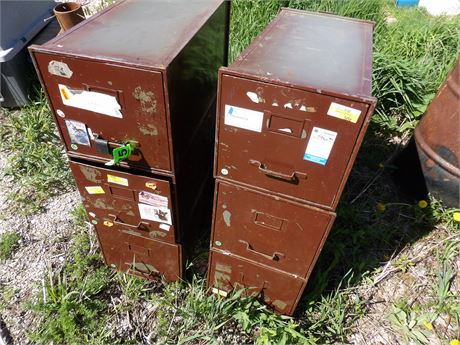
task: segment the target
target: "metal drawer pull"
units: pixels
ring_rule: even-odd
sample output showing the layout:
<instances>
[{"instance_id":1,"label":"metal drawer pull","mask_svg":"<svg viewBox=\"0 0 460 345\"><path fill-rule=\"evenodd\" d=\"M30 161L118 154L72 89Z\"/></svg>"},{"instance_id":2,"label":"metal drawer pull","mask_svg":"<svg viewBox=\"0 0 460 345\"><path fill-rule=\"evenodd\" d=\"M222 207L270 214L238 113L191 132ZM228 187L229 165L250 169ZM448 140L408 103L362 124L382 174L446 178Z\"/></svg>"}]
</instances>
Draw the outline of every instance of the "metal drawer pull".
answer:
<instances>
[{"instance_id":1,"label":"metal drawer pull","mask_svg":"<svg viewBox=\"0 0 460 345\"><path fill-rule=\"evenodd\" d=\"M261 172L268 176L271 176L280 179L285 180L289 182L293 182L298 181L299 178L305 179L307 178L307 174L295 171L290 174L286 174L268 169L266 168L264 164L256 160L249 160L249 164L256 166Z\"/></svg>"},{"instance_id":2,"label":"metal drawer pull","mask_svg":"<svg viewBox=\"0 0 460 345\"><path fill-rule=\"evenodd\" d=\"M273 255L270 255L254 250L248 242L243 240L239 240L239 242L245 245L246 245L246 250L254 254L260 255L261 256L269 260L278 261L282 258L283 258L286 256L282 253L278 252L274 252Z\"/></svg>"},{"instance_id":3,"label":"metal drawer pull","mask_svg":"<svg viewBox=\"0 0 460 345\"><path fill-rule=\"evenodd\" d=\"M114 224L120 225L121 226L125 226L131 228L133 228L139 230L148 230L148 223L142 222L142 221L140 222L136 225L122 222L118 217L119 216L109 214L109 217L111 217Z\"/></svg>"}]
</instances>

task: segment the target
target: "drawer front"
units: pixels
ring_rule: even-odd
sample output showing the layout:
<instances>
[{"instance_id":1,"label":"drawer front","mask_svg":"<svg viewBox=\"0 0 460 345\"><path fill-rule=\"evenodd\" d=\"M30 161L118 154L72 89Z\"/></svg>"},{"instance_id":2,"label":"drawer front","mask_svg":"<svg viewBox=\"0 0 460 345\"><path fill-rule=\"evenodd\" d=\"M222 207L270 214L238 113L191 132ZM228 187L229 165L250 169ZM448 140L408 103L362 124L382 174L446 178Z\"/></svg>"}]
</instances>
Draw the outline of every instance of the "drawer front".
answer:
<instances>
[{"instance_id":1,"label":"drawer front","mask_svg":"<svg viewBox=\"0 0 460 345\"><path fill-rule=\"evenodd\" d=\"M208 273L208 285L212 292L225 296L233 289L239 289L243 288L247 289L246 294L260 295L269 306L279 313L283 314L292 315L302 294L306 284L305 280L285 273L261 266L249 261L230 254L225 254L216 250L212 250L210 256L210 261Z\"/></svg>"},{"instance_id":2,"label":"drawer front","mask_svg":"<svg viewBox=\"0 0 460 345\"><path fill-rule=\"evenodd\" d=\"M177 241L175 226L175 218L170 182L166 180L152 178L120 172L75 162L70 162L70 166L90 220L94 223L109 228L116 226L131 232L150 238L173 243Z\"/></svg>"},{"instance_id":3,"label":"drawer front","mask_svg":"<svg viewBox=\"0 0 460 345\"><path fill-rule=\"evenodd\" d=\"M176 281L180 279L182 275L182 249L180 245L175 245L159 241L148 239L130 234L116 227L110 228L105 227L98 224L96 228L97 233L105 261L108 265L117 270L149 279L156 279L160 276L164 276L167 281Z\"/></svg>"},{"instance_id":4,"label":"drawer front","mask_svg":"<svg viewBox=\"0 0 460 345\"><path fill-rule=\"evenodd\" d=\"M112 159L115 149L127 143L133 143L135 147L131 155L119 164L149 171L155 169L171 171L168 129L165 112L162 75L161 73L83 59L36 53L35 58L59 129L69 155L106 163Z\"/></svg>"},{"instance_id":5,"label":"drawer front","mask_svg":"<svg viewBox=\"0 0 460 345\"><path fill-rule=\"evenodd\" d=\"M352 154L361 130L367 122L369 105L287 87L221 74L220 99L218 110L218 118L216 176L226 178L316 203L333 209L340 196L342 182L348 175L348 170L353 163Z\"/></svg>"},{"instance_id":6,"label":"drawer front","mask_svg":"<svg viewBox=\"0 0 460 345\"><path fill-rule=\"evenodd\" d=\"M218 182L214 214L212 241L212 246L262 264L306 278L308 277L335 218L335 214L293 202L268 194L259 192L231 184Z\"/></svg>"}]
</instances>

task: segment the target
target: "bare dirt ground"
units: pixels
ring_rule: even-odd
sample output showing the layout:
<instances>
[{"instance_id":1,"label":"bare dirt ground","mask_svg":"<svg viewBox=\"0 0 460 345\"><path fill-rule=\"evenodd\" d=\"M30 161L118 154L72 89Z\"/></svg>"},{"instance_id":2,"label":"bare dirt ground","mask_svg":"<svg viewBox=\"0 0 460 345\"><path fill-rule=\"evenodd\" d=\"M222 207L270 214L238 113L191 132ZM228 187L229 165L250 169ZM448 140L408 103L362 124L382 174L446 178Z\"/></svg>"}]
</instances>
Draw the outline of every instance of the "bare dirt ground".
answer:
<instances>
[{"instance_id":1,"label":"bare dirt ground","mask_svg":"<svg viewBox=\"0 0 460 345\"><path fill-rule=\"evenodd\" d=\"M36 321L32 312L27 310L24 306L36 292L42 288L47 269L58 269L65 260L66 252L70 245L72 233L71 213L79 202L78 192L67 193L49 200L45 207L45 212L29 217L23 216L17 213L13 215L9 210L11 205L7 198L10 182L3 174L5 163L4 157L0 157L0 234L11 231L17 232L20 236L19 248L10 259L0 262L0 286L3 291L8 290L11 294L11 299L4 301L5 307L0 312L0 316L4 323L1 327L1 333L6 340L11 335L15 344L30 344L26 336L27 331L31 329Z\"/></svg>"}]
</instances>

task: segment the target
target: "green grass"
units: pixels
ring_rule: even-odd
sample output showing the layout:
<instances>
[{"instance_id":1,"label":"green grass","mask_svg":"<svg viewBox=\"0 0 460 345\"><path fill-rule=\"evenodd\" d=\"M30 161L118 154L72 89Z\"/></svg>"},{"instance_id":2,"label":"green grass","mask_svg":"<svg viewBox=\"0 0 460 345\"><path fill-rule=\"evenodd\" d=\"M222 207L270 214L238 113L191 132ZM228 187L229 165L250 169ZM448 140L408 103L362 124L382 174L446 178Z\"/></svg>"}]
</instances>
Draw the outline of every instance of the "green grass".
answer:
<instances>
[{"instance_id":1,"label":"green grass","mask_svg":"<svg viewBox=\"0 0 460 345\"><path fill-rule=\"evenodd\" d=\"M44 97L38 101L17 111L9 111L2 109L2 124L0 128L0 151L9 160L4 174L13 178L15 183L8 196L19 209L26 214L36 212L49 197L69 189L73 181L65 158L63 148L56 130L51 113Z\"/></svg>"},{"instance_id":2,"label":"green grass","mask_svg":"<svg viewBox=\"0 0 460 345\"><path fill-rule=\"evenodd\" d=\"M74 223L78 228L71 251L71 257L61 270L52 270L48 272L44 284L37 295L35 301L27 306L41 317L41 321L29 335L31 340L45 344L52 342L60 344L102 344L107 337L104 326L107 319L107 295L103 293L109 288L109 284L113 273L102 263L99 254L90 252L90 239L83 224L83 215L81 206L76 209Z\"/></svg>"},{"instance_id":3,"label":"green grass","mask_svg":"<svg viewBox=\"0 0 460 345\"><path fill-rule=\"evenodd\" d=\"M0 235L0 260L5 260L10 258L14 252L18 247L18 243L20 239L20 236L15 232L7 232Z\"/></svg>"}]
</instances>

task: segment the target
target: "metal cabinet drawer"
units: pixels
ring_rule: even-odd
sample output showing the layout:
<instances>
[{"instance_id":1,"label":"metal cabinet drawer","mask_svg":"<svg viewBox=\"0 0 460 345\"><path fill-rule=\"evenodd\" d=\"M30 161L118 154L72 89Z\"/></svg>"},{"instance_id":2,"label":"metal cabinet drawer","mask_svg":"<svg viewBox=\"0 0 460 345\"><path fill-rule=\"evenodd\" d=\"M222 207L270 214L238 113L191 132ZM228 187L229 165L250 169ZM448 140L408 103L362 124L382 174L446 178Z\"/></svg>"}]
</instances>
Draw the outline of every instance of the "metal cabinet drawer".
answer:
<instances>
[{"instance_id":1,"label":"metal cabinet drawer","mask_svg":"<svg viewBox=\"0 0 460 345\"><path fill-rule=\"evenodd\" d=\"M176 281L182 277L182 249L180 245L175 245L159 241L147 239L127 233L117 227L111 228L100 226L98 223L96 230L106 264L121 271L149 279L155 279L163 275L167 281Z\"/></svg>"},{"instance_id":2,"label":"metal cabinet drawer","mask_svg":"<svg viewBox=\"0 0 460 345\"><path fill-rule=\"evenodd\" d=\"M325 206L330 209L335 208L359 147L370 115L370 104L313 92L297 88L278 85L258 80L231 75L221 69L220 80L216 158L216 176L226 179L233 180Z\"/></svg>"},{"instance_id":3,"label":"metal cabinet drawer","mask_svg":"<svg viewBox=\"0 0 460 345\"><path fill-rule=\"evenodd\" d=\"M216 182L216 197L213 223L212 246L217 249L224 250L256 262L303 277L307 279L335 218L335 214L254 190L223 182Z\"/></svg>"},{"instance_id":4,"label":"metal cabinet drawer","mask_svg":"<svg viewBox=\"0 0 460 345\"><path fill-rule=\"evenodd\" d=\"M40 53L35 53L35 58L45 88L46 88L60 133L69 155L94 161L107 162L111 160L113 150L129 142L135 145L134 153L119 164L149 171L153 169L171 171L168 128L165 113L162 73L87 59ZM58 76L59 70L63 74Z\"/></svg>"},{"instance_id":5,"label":"metal cabinet drawer","mask_svg":"<svg viewBox=\"0 0 460 345\"><path fill-rule=\"evenodd\" d=\"M279 313L292 315L305 287L306 283L304 279L279 271L265 267L236 256L216 250L212 250L210 254L210 259L208 277L208 285L212 292L225 296L233 289L248 289L244 292L248 295L252 294L261 296L267 304Z\"/></svg>"},{"instance_id":6,"label":"metal cabinet drawer","mask_svg":"<svg viewBox=\"0 0 460 345\"><path fill-rule=\"evenodd\" d=\"M71 161L70 166L90 220L102 227L110 228L114 226L136 233L141 234L146 237L174 243L177 239L175 228L175 215L173 209L174 202L172 198L170 182L166 180L135 175Z\"/></svg>"}]
</instances>

